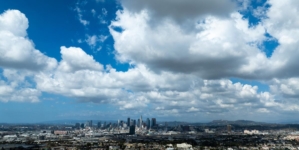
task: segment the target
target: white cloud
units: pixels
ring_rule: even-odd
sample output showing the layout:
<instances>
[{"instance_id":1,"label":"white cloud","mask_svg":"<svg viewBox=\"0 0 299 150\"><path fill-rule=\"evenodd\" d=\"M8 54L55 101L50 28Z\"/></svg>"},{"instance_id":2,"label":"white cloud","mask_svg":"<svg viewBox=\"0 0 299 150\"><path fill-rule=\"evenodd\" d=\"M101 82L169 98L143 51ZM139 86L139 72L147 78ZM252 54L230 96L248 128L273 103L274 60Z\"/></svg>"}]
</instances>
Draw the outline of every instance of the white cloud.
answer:
<instances>
[{"instance_id":1,"label":"white cloud","mask_svg":"<svg viewBox=\"0 0 299 150\"><path fill-rule=\"evenodd\" d=\"M298 8L299 10L298 2L296 1L287 0L282 3L276 0L269 0L268 2L271 6L267 12L268 18L263 20L262 22L267 30L268 33L278 40L279 46L275 50L272 55L270 59L271 66L271 74L276 78L284 78L297 77L299 76L299 72L297 68L297 59L299 56L298 46L299 46L298 42L299 36L299 28L298 30L299 20L298 22L299 16L296 15Z\"/></svg>"},{"instance_id":2,"label":"white cloud","mask_svg":"<svg viewBox=\"0 0 299 150\"><path fill-rule=\"evenodd\" d=\"M28 20L24 14L17 10L8 10L1 14L0 19L0 29L2 32L5 31L9 32L15 36L20 37L25 37L27 36L27 32L26 31L29 25L28 24Z\"/></svg>"},{"instance_id":3,"label":"white cloud","mask_svg":"<svg viewBox=\"0 0 299 150\"><path fill-rule=\"evenodd\" d=\"M28 21L25 15L20 12L21 11L15 10L8 10L4 12L4 13L0 15L0 66L4 67L22 69L27 69L35 71L37 70L50 69L56 67L57 63L55 59L47 57L39 51L35 49L32 40L28 39L26 31L28 27Z\"/></svg>"},{"instance_id":4,"label":"white cloud","mask_svg":"<svg viewBox=\"0 0 299 150\"><path fill-rule=\"evenodd\" d=\"M159 25L153 26L148 23L151 17L146 10L134 14L125 8L124 10L117 13L117 20L112 23L110 27L110 31L115 41L115 49L117 53L117 59L122 62L137 63L144 63L152 69L157 71L162 70L167 70L175 72L190 73L196 73L205 78L218 78L234 76L246 78L255 76L261 70L265 69L268 65L266 56L258 49L256 45L251 45L247 43L257 43L263 40L265 31L263 27L259 25L254 28L248 28L248 21L243 19L239 13L232 13L229 18L219 18L212 16L206 17L204 21L196 25L196 32L185 32L183 28L170 20L164 20L160 21ZM114 27L119 27L123 29L123 32L114 31ZM198 21L193 20L195 24Z\"/></svg>"},{"instance_id":5,"label":"white cloud","mask_svg":"<svg viewBox=\"0 0 299 150\"><path fill-rule=\"evenodd\" d=\"M74 9L77 13L78 17L78 19L82 25L83 24L85 26L89 25L90 22L87 20L83 19L83 11L78 7L80 6L76 6L76 8Z\"/></svg>"},{"instance_id":6,"label":"white cloud","mask_svg":"<svg viewBox=\"0 0 299 150\"><path fill-rule=\"evenodd\" d=\"M97 70L101 71L103 68L103 66L94 60L92 56L91 55L87 55L82 49L73 47L67 48L63 46L61 48L62 59L63 59L59 64L58 69L65 72L75 72L81 70Z\"/></svg>"},{"instance_id":7,"label":"white cloud","mask_svg":"<svg viewBox=\"0 0 299 150\"><path fill-rule=\"evenodd\" d=\"M15 101L16 102L33 102L31 103L39 102L39 96L41 95L40 91L36 90L37 89L27 88L23 88L18 90L11 87L10 86L1 84L1 81L0 83L0 101L5 102Z\"/></svg>"},{"instance_id":8,"label":"white cloud","mask_svg":"<svg viewBox=\"0 0 299 150\"><path fill-rule=\"evenodd\" d=\"M108 23L102 15L99 15L98 18L99 18L99 22L102 24L108 24Z\"/></svg>"},{"instance_id":9,"label":"white cloud","mask_svg":"<svg viewBox=\"0 0 299 150\"><path fill-rule=\"evenodd\" d=\"M98 40L97 36L95 35L91 36L87 36L87 37L86 41L89 46L94 47L95 47Z\"/></svg>"},{"instance_id":10,"label":"white cloud","mask_svg":"<svg viewBox=\"0 0 299 150\"><path fill-rule=\"evenodd\" d=\"M206 12L193 12L198 15L206 14L203 19L189 18L178 23L166 17L168 13L171 14L171 18L175 18L179 19L180 15L176 13L168 12L162 12L155 2L146 2L140 1L138 4L130 6L128 1L123 1L124 10L117 12L117 19L110 26L110 31L115 41L115 48L118 60L122 62L128 62L134 64L142 63L147 65L151 69L156 71L167 70L177 73L194 73L203 78L209 79L235 77L249 79L266 79L292 77L297 77L299 74L297 67L297 59L299 55L297 48L299 36L298 23L299 19L295 12L299 9L297 3L292 1L286 1L282 3L276 0L267 1L271 7L267 9L263 7L258 8L253 11L260 18L262 22L253 27L249 27L248 20L244 19L238 12L226 11L228 17L220 17L210 9ZM263 35L267 32L278 40L279 46L275 49L271 57L268 59L264 52L259 48L263 41L270 40ZM194 24L196 30L188 31L188 27L181 24L185 22L188 24ZM152 12L155 12L164 17L160 19L155 18ZM122 33L113 29L117 27L123 29ZM168 1L169 5L175 5L179 2L175 1L172 3ZM155 19L156 24L152 24L152 19ZM196 3L191 0L190 3Z\"/></svg>"},{"instance_id":11,"label":"white cloud","mask_svg":"<svg viewBox=\"0 0 299 150\"><path fill-rule=\"evenodd\" d=\"M88 69L66 72L58 68L53 74L39 74L34 77L37 84L37 89L46 92L58 94L74 98L82 102L104 103L113 104L119 106L120 110L144 110L144 108L155 109L157 114L164 113L174 113L177 115L187 115L190 113L200 113L204 112L210 114L219 115L223 113L231 113L243 110L250 112L254 111L258 112L262 108L266 108L270 112L280 107L271 94L267 92L261 93L257 92L258 88L255 86L246 85L239 83L234 84L228 80L203 80L194 75L179 74L175 74L171 72L164 71L158 74L150 70L143 65L138 65L125 72L117 71L111 67L107 67L107 71ZM60 63L66 61L62 51L62 59Z\"/></svg>"},{"instance_id":12,"label":"white cloud","mask_svg":"<svg viewBox=\"0 0 299 150\"><path fill-rule=\"evenodd\" d=\"M0 15L0 67L4 68L1 75L4 77L0 79L0 101L7 102L11 101L24 102L38 102L41 92L34 87L34 83L27 80L33 77L32 76L38 72L48 72L56 68L57 64L56 59L48 57L40 52L41 51L35 49L33 43L27 36L28 20L24 14L17 10L8 10Z\"/></svg>"},{"instance_id":13,"label":"white cloud","mask_svg":"<svg viewBox=\"0 0 299 150\"><path fill-rule=\"evenodd\" d=\"M94 50L95 49L97 50L95 51L100 51L102 48L103 43L105 42L108 37L109 36L101 35L97 36L95 35L89 36L91 35L87 35L87 39L85 41L90 47L90 48Z\"/></svg>"},{"instance_id":14,"label":"white cloud","mask_svg":"<svg viewBox=\"0 0 299 150\"><path fill-rule=\"evenodd\" d=\"M102 14L98 15L99 22L102 24L106 24L109 22L107 21L106 20L106 19L108 12L105 8L102 8Z\"/></svg>"},{"instance_id":15,"label":"white cloud","mask_svg":"<svg viewBox=\"0 0 299 150\"><path fill-rule=\"evenodd\" d=\"M15 101L16 102L39 102L39 97L41 93L39 90L35 89L31 83L26 80L26 77L32 76L32 72L24 71L18 71L14 69L4 69L3 72L3 77L0 81L0 101L5 102Z\"/></svg>"},{"instance_id":16,"label":"white cloud","mask_svg":"<svg viewBox=\"0 0 299 150\"><path fill-rule=\"evenodd\" d=\"M173 0L163 0L165 1L153 0L150 1L146 0L140 0L135 2L128 0L124 0L120 2L124 8L130 10L133 14L137 14L145 10L147 10L150 15L151 21L153 23L162 19L168 18L175 21L175 22L180 24L190 26L184 23L187 22L193 24L192 20L199 20L203 18L208 15L214 15L222 17L226 17L235 10L236 6L232 1L226 0L225 1L211 0L207 1L203 0L191 0L187 1ZM167 9L164 8L167 6Z\"/></svg>"}]
</instances>

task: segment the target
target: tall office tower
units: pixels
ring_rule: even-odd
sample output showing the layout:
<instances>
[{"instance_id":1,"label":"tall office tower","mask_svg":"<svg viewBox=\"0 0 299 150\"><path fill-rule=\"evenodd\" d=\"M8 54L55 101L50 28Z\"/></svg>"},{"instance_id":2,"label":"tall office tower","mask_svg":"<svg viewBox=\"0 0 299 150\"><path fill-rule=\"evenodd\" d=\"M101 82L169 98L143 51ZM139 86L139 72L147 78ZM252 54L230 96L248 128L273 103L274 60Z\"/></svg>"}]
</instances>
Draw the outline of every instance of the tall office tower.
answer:
<instances>
[{"instance_id":1,"label":"tall office tower","mask_svg":"<svg viewBox=\"0 0 299 150\"><path fill-rule=\"evenodd\" d=\"M104 128L106 128L106 122L104 122Z\"/></svg>"},{"instance_id":2,"label":"tall office tower","mask_svg":"<svg viewBox=\"0 0 299 150\"><path fill-rule=\"evenodd\" d=\"M151 127L157 126L156 125L156 118L152 118L152 123L151 121L152 125Z\"/></svg>"},{"instance_id":3,"label":"tall office tower","mask_svg":"<svg viewBox=\"0 0 299 150\"><path fill-rule=\"evenodd\" d=\"M133 125L136 126L136 120L133 120Z\"/></svg>"},{"instance_id":4,"label":"tall office tower","mask_svg":"<svg viewBox=\"0 0 299 150\"><path fill-rule=\"evenodd\" d=\"M90 120L91 121L86 121L85 126L86 127L92 127L92 121Z\"/></svg>"},{"instance_id":5,"label":"tall office tower","mask_svg":"<svg viewBox=\"0 0 299 150\"><path fill-rule=\"evenodd\" d=\"M85 127L89 127L89 121L86 121L85 123Z\"/></svg>"},{"instance_id":6,"label":"tall office tower","mask_svg":"<svg viewBox=\"0 0 299 150\"><path fill-rule=\"evenodd\" d=\"M124 121L121 120L120 122L120 126L123 127Z\"/></svg>"},{"instance_id":7,"label":"tall office tower","mask_svg":"<svg viewBox=\"0 0 299 150\"><path fill-rule=\"evenodd\" d=\"M129 127L131 125L131 121L130 118L127 118L127 126Z\"/></svg>"},{"instance_id":8,"label":"tall office tower","mask_svg":"<svg viewBox=\"0 0 299 150\"><path fill-rule=\"evenodd\" d=\"M138 119L137 124L138 128L140 124L140 119Z\"/></svg>"},{"instance_id":9,"label":"tall office tower","mask_svg":"<svg viewBox=\"0 0 299 150\"><path fill-rule=\"evenodd\" d=\"M84 123L81 123L81 128L84 128L85 127Z\"/></svg>"},{"instance_id":10,"label":"tall office tower","mask_svg":"<svg viewBox=\"0 0 299 150\"><path fill-rule=\"evenodd\" d=\"M150 129L150 120L151 119L147 118L147 125L146 123L147 129Z\"/></svg>"},{"instance_id":11,"label":"tall office tower","mask_svg":"<svg viewBox=\"0 0 299 150\"><path fill-rule=\"evenodd\" d=\"M130 128L129 133L130 135L134 135L135 133L135 126L131 125Z\"/></svg>"},{"instance_id":12,"label":"tall office tower","mask_svg":"<svg viewBox=\"0 0 299 150\"><path fill-rule=\"evenodd\" d=\"M142 116L141 114L140 121L140 126L141 128L143 123Z\"/></svg>"},{"instance_id":13,"label":"tall office tower","mask_svg":"<svg viewBox=\"0 0 299 150\"><path fill-rule=\"evenodd\" d=\"M165 130L167 133L168 129L168 124L169 123L165 122Z\"/></svg>"},{"instance_id":14,"label":"tall office tower","mask_svg":"<svg viewBox=\"0 0 299 150\"><path fill-rule=\"evenodd\" d=\"M76 123L75 126L76 129L79 129L80 127L80 123Z\"/></svg>"},{"instance_id":15,"label":"tall office tower","mask_svg":"<svg viewBox=\"0 0 299 150\"><path fill-rule=\"evenodd\" d=\"M118 127L120 126L120 120L118 120L117 128Z\"/></svg>"},{"instance_id":16,"label":"tall office tower","mask_svg":"<svg viewBox=\"0 0 299 150\"><path fill-rule=\"evenodd\" d=\"M101 128L101 122L98 122L97 127L97 128Z\"/></svg>"},{"instance_id":17,"label":"tall office tower","mask_svg":"<svg viewBox=\"0 0 299 150\"><path fill-rule=\"evenodd\" d=\"M134 125L134 120L132 119L130 119L130 126L133 125Z\"/></svg>"}]
</instances>

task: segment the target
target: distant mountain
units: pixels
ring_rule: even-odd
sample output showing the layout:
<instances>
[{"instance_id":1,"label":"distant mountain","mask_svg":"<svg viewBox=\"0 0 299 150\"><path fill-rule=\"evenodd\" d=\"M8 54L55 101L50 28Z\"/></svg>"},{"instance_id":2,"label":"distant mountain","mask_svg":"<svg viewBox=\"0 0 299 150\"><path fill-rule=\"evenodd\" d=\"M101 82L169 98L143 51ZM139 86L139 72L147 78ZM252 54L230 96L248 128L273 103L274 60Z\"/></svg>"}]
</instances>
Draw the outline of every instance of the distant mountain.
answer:
<instances>
[{"instance_id":1,"label":"distant mountain","mask_svg":"<svg viewBox=\"0 0 299 150\"><path fill-rule=\"evenodd\" d=\"M270 123L258 122L247 120L238 120L234 121L222 120L215 120L207 124L212 125L226 125L230 124L235 125L263 125L268 124Z\"/></svg>"},{"instance_id":2,"label":"distant mountain","mask_svg":"<svg viewBox=\"0 0 299 150\"><path fill-rule=\"evenodd\" d=\"M282 124L299 124L299 121L286 121L284 122L279 122Z\"/></svg>"},{"instance_id":3,"label":"distant mountain","mask_svg":"<svg viewBox=\"0 0 299 150\"><path fill-rule=\"evenodd\" d=\"M159 122L157 123L161 125L165 125L165 123L167 123L167 126L171 127L172 126L185 125L189 125L191 124L187 122L173 121L169 121L168 122Z\"/></svg>"},{"instance_id":4,"label":"distant mountain","mask_svg":"<svg viewBox=\"0 0 299 150\"><path fill-rule=\"evenodd\" d=\"M176 125L186 125L203 126L217 126L234 125L240 125L240 126L244 125L248 126L249 125L270 125L271 123L258 122L247 120L238 120L234 121L224 120L213 120L213 121L206 123L196 123L180 122L171 122L167 124Z\"/></svg>"}]
</instances>

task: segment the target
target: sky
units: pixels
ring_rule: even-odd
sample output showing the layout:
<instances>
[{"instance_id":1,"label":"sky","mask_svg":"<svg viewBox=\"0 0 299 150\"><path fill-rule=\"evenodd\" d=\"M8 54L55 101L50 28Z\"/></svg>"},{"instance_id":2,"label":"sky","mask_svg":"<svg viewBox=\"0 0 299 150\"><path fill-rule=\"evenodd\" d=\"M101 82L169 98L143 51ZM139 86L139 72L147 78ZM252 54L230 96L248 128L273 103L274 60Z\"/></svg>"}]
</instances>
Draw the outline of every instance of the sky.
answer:
<instances>
[{"instance_id":1,"label":"sky","mask_svg":"<svg viewBox=\"0 0 299 150\"><path fill-rule=\"evenodd\" d=\"M65 1L51 0L10 0L0 2L0 122L13 123L32 123L56 120L124 120L128 117L137 118L141 115L145 118L155 118L159 121L173 121L206 122L219 119L234 120L248 120L268 122L298 122L299 104L299 69L298 65L299 51L299 1L289 0L189 0L137 0L69 0Z\"/></svg>"}]
</instances>

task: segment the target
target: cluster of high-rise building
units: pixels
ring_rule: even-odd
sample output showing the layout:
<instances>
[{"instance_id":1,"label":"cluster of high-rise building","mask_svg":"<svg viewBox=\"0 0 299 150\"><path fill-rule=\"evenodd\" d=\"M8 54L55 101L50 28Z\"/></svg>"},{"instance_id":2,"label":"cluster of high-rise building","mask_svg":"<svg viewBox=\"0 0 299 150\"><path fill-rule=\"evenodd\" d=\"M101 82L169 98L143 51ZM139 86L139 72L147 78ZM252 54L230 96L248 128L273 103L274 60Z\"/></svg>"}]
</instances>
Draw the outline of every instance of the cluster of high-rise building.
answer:
<instances>
[{"instance_id":1,"label":"cluster of high-rise building","mask_svg":"<svg viewBox=\"0 0 299 150\"><path fill-rule=\"evenodd\" d=\"M135 126L139 128L142 128L151 129L151 128L156 126L157 125L156 122L156 118L148 118L145 120L142 119L142 115L139 119L135 120L136 119L127 118L126 122L122 120L118 120L117 126L120 127L126 127Z\"/></svg>"},{"instance_id":2,"label":"cluster of high-rise building","mask_svg":"<svg viewBox=\"0 0 299 150\"><path fill-rule=\"evenodd\" d=\"M142 119L142 117L141 115L139 119L137 119L137 123L135 119L127 118L127 121L125 122L122 120L118 120L118 127L130 127L128 128L132 129L136 127L144 129L148 129L148 130L156 126L157 125L156 122L156 118L148 118L145 120Z\"/></svg>"},{"instance_id":3,"label":"cluster of high-rise building","mask_svg":"<svg viewBox=\"0 0 299 150\"><path fill-rule=\"evenodd\" d=\"M148 118L145 120L144 121L141 115L140 118L136 119L131 119L129 116L126 121L122 120L118 120L117 123L111 123L111 122L107 124L106 122L103 123L99 121L96 127L99 128L105 129L106 128L124 128L129 129L129 133L131 134L135 134L135 130L136 128L141 129L146 129L148 130L157 127L156 118ZM90 120L83 123L76 123L75 126L77 128L81 128L94 127L93 124L92 120Z\"/></svg>"}]
</instances>

